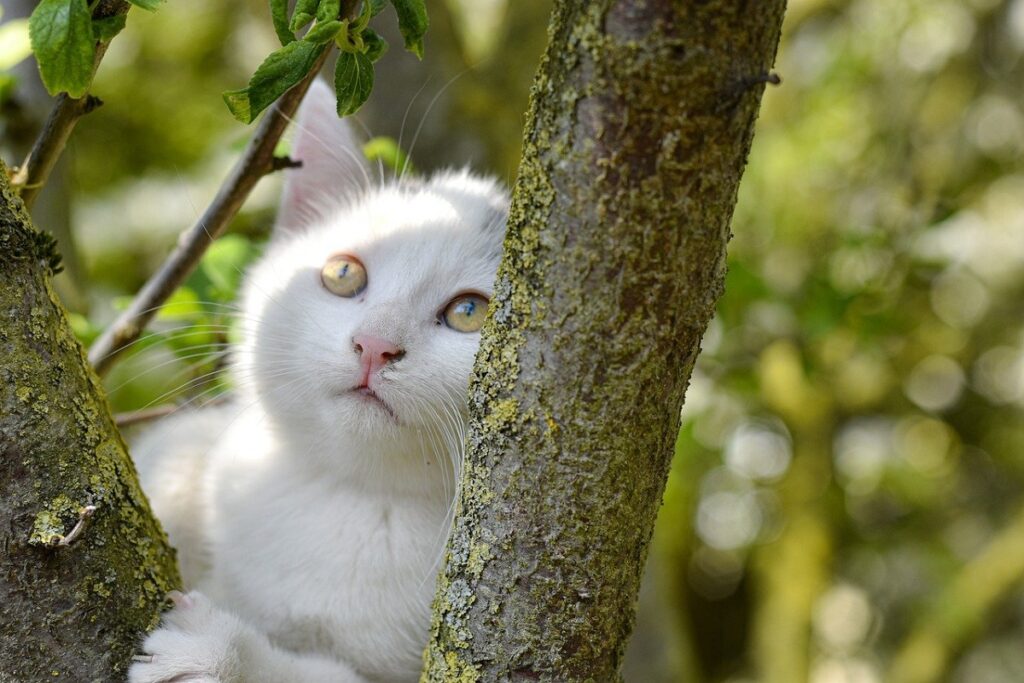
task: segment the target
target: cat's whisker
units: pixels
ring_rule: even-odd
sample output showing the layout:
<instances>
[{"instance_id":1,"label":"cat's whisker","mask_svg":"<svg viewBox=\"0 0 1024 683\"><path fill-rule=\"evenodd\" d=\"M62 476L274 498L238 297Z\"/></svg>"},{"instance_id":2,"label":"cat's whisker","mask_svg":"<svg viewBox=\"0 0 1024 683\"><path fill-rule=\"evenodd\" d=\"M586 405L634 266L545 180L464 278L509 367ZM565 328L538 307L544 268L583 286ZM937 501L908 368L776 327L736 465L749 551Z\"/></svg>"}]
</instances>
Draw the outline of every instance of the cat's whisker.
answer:
<instances>
[{"instance_id":1,"label":"cat's whisker","mask_svg":"<svg viewBox=\"0 0 1024 683\"><path fill-rule=\"evenodd\" d=\"M205 398L210 398L194 409L197 410L202 410L220 399L224 394L220 392L220 387L212 387L195 395L186 401L177 405L175 410L170 414L175 414L181 411L192 408L193 404L199 403ZM232 424L241 417L242 413L246 412L254 407L259 403L259 399L254 399L245 405L236 409L238 414L230 420L225 427L225 431ZM286 388L302 380L300 376L291 381L277 386L274 391ZM236 400L238 395L229 397L225 400Z\"/></svg>"},{"instance_id":2,"label":"cat's whisker","mask_svg":"<svg viewBox=\"0 0 1024 683\"><path fill-rule=\"evenodd\" d=\"M445 409L446 415L443 419L432 405L428 405L429 410L433 413L434 424L444 431L444 439L446 443L444 450L448 456L456 484L461 461L461 456L464 440L464 421L456 417L458 411L452 398L438 392L441 406ZM457 487L449 493L448 485L445 484L446 495L450 501L446 515L446 523L441 531L442 537L446 537L453 518L456 503Z\"/></svg>"},{"instance_id":3,"label":"cat's whisker","mask_svg":"<svg viewBox=\"0 0 1024 683\"><path fill-rule=\"evenodd\" d=\"M450 457L449 452L451 448L451 442L445 426L438 418L437 414L433 407L424 399L417 397L417 403L421 408L421 412L427 412L427 416L431 418L427 423L427 436L439 438L441 442L436 450L444 451L445 455ZM444 462L439 461L437 465L442 468L442 473L444 493L446 498L450 498L453 492L449 475L449 471Z\"/></svg>"},{"instance_id":4,"label":"cat's whisker","mask_svg":"<svg viewBox=\"0 0 1024 683\"><path fill-rule=\"evenodd\" d=\"M337 164L337 170L348 173L352 168L342 157L338 156L339 152L346 154L348 162L354 162L354 167L361 168L362 160L355 156L355 152L347 148L335 148L319 135L309 126L304 125L301 121L293 117L287 117L288 122L302 135L318 143L318 151L325 154ZM371 183L368 174L362 173L365 187L369 187Z\"/></svg>"},{"instance_id":5,"label":"cat's whisker","mask_svg":"<svg viewBox=\"0 0 1024 683\"><path fill-rule=\"evenodd\" d=\"M189 300L187 304L201 304L206 306L221 307L229 308L235 310L239 310L237 306L231 303L200 300ZM170 302L165 302L142 310L140 313L150 313L156 311L174 311L177 304Z\"/></svg>"},{"instance_id":6,"label":"cat's whisker","mask_svg":"<svg viewBox=\"0 0 1024 683\"><path fill-rule=\"evenodd\" d=\"M435 105L448 88L463 76L471 70L467 68L454 76L437 92L428 105L416 129L400 173L397 178L399 182L403 181L409 168L409 161L412 157L416 143L418 139L424 124Z\"/></svg>"},{"instance_id":7,"label":"cat's whisker","mask_svg":"<svg viewBox=\"0 0 1024 683\"><path fill-rule=\"evenodd\" d=\"M217 369L210 372L204 373L172 389L161 394L144 405L141 409L146 409L167 401L171 396L213 381L222 374L222 370Z\"/></svg>"},{"instance_id":8,"label":"cat's whisker","mask_svg":"<svg viewBox=\"0 0 1024 683\"><path fill-rule=\"evenodd\" d=\"M225 375L224 368L215 368L215 369L177 385L154 399L141 408L145 409L158 404L179 393L182 393L197 386L201 386L205 383L211 383L218 378L218 375ZM245 372L235 371L230 374L230 379L236 381L251 376L251 372ZM261 376L268 378L273 378L285 374L280 372L272 372ZM222 391L221 387L214 386L210 389L205 390L199 394L211 391Z\"/></svg>"},{"instance_id":9,"label":"cat's whisker","mask_svg":"<svg viewBox=\"0 0 1024 683\"><path fill-rule=\"evenodd\" d=\"M433 78L429 76L415 93L408 103L401 122L397 144L397 149L402 150L402 142L408 117L414 104L424 90ZM397 182L404 175L405 169L405 164L403 164L403 168L399 169L396 167L393 171L393 179Z\"/></svg>"},{"instance_id":10,"label":"cat's whisker","mask_svg":"<svg viewBox=\"0 0 1024 683\"><path fill-rule=\"evenodd\" d=\"M336 148L331 145L314 131L311 127L303 125L299 120L289 117L288 121L304 136L319 143L319 150L327 155L330 159L336 163L338 170L344 173L349 173L356 169L361 173L363 184L355 187L355 196L344 196L340 198L333 194L334 206L358 200L360 195L372 186L372 182L365 168L361 154L357 157L357 152L346 147ZM347 159L338 156L339 152L346 155Z\"/></svg>"},{"instance_id":11,"label":"cat's whisker","mask_svg":"<svg viewBox=\"0 0 1024 683\"><path fill-rule=\"evenodd\" d=\"M161 349L172 354L172 357L155 365L152 365L124 380L118 385L108 389L108 392L113 393L147 375L168 365L179 363L184 363L184 370L200 365L202 361L188 363L184 362L197 358L209 357L211 359L225 357L233 346L227 342L213 342L205 344L191 346L182 351L176 351L163 347L155 347L154 350Z\"/></svg>"},{"instance_id":12,"label":"cat's whisker","mask_svg":"<svg viewBox=\"0 0 1024 683\"><path fill-rule=\"evenodd\" d=\"M287 311L291 310L267 292L256 283L255 279L251 279L249 285L256 289L271 302ZM306 319L310 321L324 336L329 336L328 332L318 323L314 317L309 314L310 313L303 308L299 307L298 309Z\"/></svg>"},{"instance_id":13,"label":"cat's whisker","mask_svg":"<svg viewBox=\"0 0 1024 683\"><path fill-rule=\"evenodd\" d=\"M167 329L148 332L132 342L124 346L120 352L124 352L139 344L156 340L173 339L177 340L191 336L196 336L202 334L207 334L212 330L222 328L228 330L226 326L212 324L206 325L200 325L188 324ZM184 331L182 334L176 334L180 331Z\"/></svg>"}]
</instances>

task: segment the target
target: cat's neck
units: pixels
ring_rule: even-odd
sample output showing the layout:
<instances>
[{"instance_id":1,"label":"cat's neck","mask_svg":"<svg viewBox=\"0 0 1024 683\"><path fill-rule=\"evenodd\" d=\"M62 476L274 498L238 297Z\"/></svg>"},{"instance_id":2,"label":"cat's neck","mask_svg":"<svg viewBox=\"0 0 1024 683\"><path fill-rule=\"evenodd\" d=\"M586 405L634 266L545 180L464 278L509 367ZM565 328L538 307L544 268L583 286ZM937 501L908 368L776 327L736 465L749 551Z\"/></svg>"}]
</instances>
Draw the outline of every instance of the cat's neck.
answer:
<instances>
[{"instance_id":1,"label":"cat's neck","mask_svg":"<svg viewBox=\"0 0 1024 683\"><path fill-rule=\"evenodd\" d=\"M451 452L457 445L445 441L428 430L404 429L399 432L377 437L334 431L327 434L304 425L280 424L268 418L264 426L275 443L274 465L293 474L332 483L340 489L356 490L364 494L436 500L447 505L454 497L461 454Z\"/></svg>"}]
</instances>

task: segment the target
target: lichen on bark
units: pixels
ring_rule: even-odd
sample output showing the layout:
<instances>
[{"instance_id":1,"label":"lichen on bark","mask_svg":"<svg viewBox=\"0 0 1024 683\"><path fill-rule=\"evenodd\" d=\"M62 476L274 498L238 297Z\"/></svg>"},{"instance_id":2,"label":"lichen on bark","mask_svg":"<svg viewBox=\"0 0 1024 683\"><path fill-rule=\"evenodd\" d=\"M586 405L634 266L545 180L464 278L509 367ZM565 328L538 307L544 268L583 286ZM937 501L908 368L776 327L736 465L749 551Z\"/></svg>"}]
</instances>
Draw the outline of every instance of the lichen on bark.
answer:
<instances>
[{"instance_id":1,"label":"lichen on bark","mask_svg":"<svg viewBox=\"0 0 1024 683\"><path fill-rule=\"evenodd\" d=\"M424 681L616 681L650 537L666 478L684 394L704 330L722 289L729 225L760 99L777 46L785 2L634 0L584 3L556 1L547 49L535 81L503 256L470 390L470 424L455 523L435 601L431 640L424 656Z\"/></svg>"},{"instance_id":2,"label":"lichen on bark","mask_svg":"<svg viewBox=\"0 0 1024 683\"><path fill-rule=\"evenodd\" d=\"M56 260L51 242L34 229L8 182L7 169L0 165L0 549L0 680L113 681L122 679L142 631L156 624L166 592L180 584L174 556L139 487L134 468L111 417L104 394L66 320L65 312L50 286ZM81 534L67 545L59 545L81 521ZM86 506L96 507L90 517L82 513Z\"/></svg>"}]
</instances>

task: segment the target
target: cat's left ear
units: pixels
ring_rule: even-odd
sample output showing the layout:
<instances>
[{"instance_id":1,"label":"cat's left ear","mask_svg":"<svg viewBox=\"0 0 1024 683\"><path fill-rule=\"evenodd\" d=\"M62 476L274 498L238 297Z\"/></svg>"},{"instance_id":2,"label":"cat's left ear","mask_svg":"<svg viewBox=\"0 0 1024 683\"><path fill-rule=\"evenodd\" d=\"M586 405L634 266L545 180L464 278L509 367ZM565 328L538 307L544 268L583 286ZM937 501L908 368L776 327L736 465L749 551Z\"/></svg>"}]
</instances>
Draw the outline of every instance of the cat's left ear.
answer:
<instances>
[{"instance_id":1,"label":"cat's left ear","mask_svg":"<svg viewBox=\"0 0 1024 683\"><path fill-rule=\"evenodd\" d=\"M369 189L371 183L369 169L359 139L348 122L337 117L335 92L318 77L311 85L300 107L293 125L294 133L290 157L302 163L300 168L286 169L283 194L275 227L276 233L300 230L325 210L345 205Z\"/></svg>"}]
</instances>

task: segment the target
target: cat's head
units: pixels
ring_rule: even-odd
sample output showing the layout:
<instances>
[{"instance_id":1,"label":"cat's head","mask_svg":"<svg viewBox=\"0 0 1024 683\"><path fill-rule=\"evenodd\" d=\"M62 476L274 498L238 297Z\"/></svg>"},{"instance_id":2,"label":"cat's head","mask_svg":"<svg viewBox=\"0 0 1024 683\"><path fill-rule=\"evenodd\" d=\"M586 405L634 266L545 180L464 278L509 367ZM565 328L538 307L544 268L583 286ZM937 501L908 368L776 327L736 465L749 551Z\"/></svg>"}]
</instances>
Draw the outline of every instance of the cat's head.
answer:
<instances>
[{"instance_id":1,"label":"cat's head","mask_svg":"<svg viewBox=\"0 0 1024 683\"><path fill-rule=\"evenodd\" d=\"M457 430L465 410L465 395L499 258L507 213L507 192L497 183L465 171L443 172L426 179L381 180L384 174L367 164L354 134L335 114L333 92L318 81L309 92L297 118L292 157L302 162L301 168L287 171L284 193L274 235L263 258L247 274L243 297L244 341L235 370L237 381L256 395L276 427L305 434L328 448L348 440L392 439L433 430Z\"/></svg>"}]
</instances>

